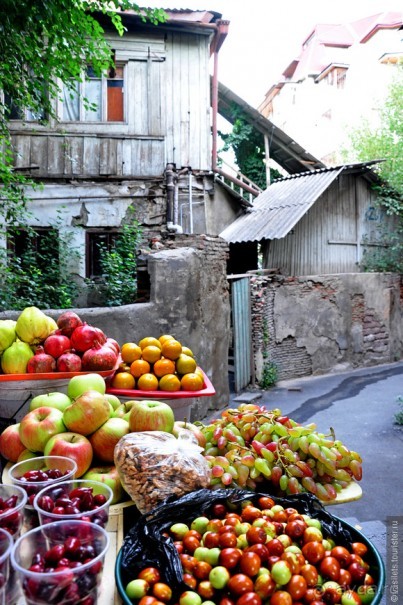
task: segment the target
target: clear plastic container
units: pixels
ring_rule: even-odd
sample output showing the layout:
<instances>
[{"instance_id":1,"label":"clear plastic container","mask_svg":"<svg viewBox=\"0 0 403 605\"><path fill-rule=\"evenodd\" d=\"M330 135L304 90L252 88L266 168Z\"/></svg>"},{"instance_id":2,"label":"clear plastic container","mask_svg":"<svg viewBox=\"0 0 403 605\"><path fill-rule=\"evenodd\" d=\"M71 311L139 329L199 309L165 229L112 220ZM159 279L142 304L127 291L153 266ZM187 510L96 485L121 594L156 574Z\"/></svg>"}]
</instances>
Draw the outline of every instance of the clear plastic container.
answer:
<instances>
[{"instance_id":1,"label":"clear plastic container","mask_svg":"<svg viewBox=\"0 0 403 605\"><path fill-rule=\"evenodd\" d=\"M10 485L0 484L0 529L7 531L13 539L17 539L20 535L24 520L24 510L27 500L27 494L23 489L15 485Z\"/></svg>"},{"instance_id":2,"label":"clear plastic container","mask_svg":"<svg viewBox=\"0 0 403 605\"><path fill-rule=\"evenodd\" d=\"M9 561L11 552L13 545L13 539L9 532L8 532L0 528L0 605L6 605L6 596L8 592L8 585L10 566Z\"/></svg>"}]
</instances>

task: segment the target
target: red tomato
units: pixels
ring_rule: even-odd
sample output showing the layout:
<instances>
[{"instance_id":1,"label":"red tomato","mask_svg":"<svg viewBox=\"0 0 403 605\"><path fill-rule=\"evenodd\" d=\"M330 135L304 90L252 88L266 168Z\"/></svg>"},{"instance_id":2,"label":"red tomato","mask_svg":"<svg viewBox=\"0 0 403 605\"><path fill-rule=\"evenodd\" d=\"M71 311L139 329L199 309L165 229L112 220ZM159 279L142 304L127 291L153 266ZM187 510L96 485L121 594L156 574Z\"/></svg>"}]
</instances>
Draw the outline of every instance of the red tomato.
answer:
<instances>
[{"instance_id":1,"label":"red tomato","mask_svg":"<svg viewBox=\"0 0 403 605\"><path fill-rule=\"evenodd\" d=\"M227 531L227 532L220 534L219 535L219 542L218 544L219 548L231 548L229 547L235 548L237 544L237 538L236 534L232 531Z\"/></svg>"},{"instance_id":2,"label":"red tomato","mask_svg":"<svg viewBox=\"0 0 403 605\"><path fill-rule=\"evenodd\" d=\"M302 553L305 558L308 562L308 563L315 564L319 563L325 556L325 550L321 542L310 541L305 544L302 548Z\"/></svg>"},{"instance_id":3,"label":"red tomato","mask_svg":"<svg viewBox=\"0 0 403 605\"><path fill-rule=\"evenodd\" d=\"M236 604L237 605L262 605L262 599L256 592L252 591L251 592L247 592L243 594L237 599Z\"/></svg>"},{"instance_id":4,"label":"red tomato","mask_svg":"<svg viewBox=\"0 0 403 605\"><path fill-rule=\"evenodd\" d=\"M340 564L338 560L334 557L330 556L326 556L321 560L319 568L320 572L324 577L334 581L338 582L340 574Z\"/></svg>"},{"instance_id":5,"label":"red tomato","mask_svg":"<svg viewBox=\"0 0 403 605\"><path fill-rule=\"evenodd\" d=\"M253 585L254 587L253 581L250 577L246 575L241 573L237 573L231 577L227 585L228 589L229 589L230 593L236 596L240 596L244 593L253 591Z\"/></svg>"},{"instance_id":6,"label":"red tomato","mask_svg":"<svg viewBox=\"0 0 403 605\"><path fill-rule=\"evenodd\" d=\"M274 592L270 599L270 605L292 605L292 598L291 596L288 592L280 590L275 592Z\"/></svg>"},{"instance_id":7,"label":"red tomato","mask_svg":"<svg viewBox=\"0 0 403 605\"><path fill-rule=\"evenodd\" d=\"M302 575L294 574L288 583L285 587L291 596L293 600L298 600L302 599L305 595L307 590L307 583L305 579Z\"/></svg>"},{"instance_id":8,"label":"red tomato","mask_svg":"<svg viewBox=\"0 0 403 605\"><path fill-rule=\"evenodd\" d=\"M166 584L162 582L156 582L152 587L152 595L157 599L165 603L167 602L171 599L172 595L172 590L169 585Z\"/></svg>"},{"instance_id":9,"label":"red tomato","mask_svg":"<svg viewBox=\"0 0 403 605\"><path fill-rule=\"evenodd\" d=\"M331 549L331 556L335 557L339 562L341 567L345 567L349 564L350 560L350 552L345 547L341 546L335 546L335 547Z\"/></svg>"},{"instance_id":10,"label":"red tomato","mask_svg":"<svg viewBox=\"0 0 403 605\"><path fill-rule=\"evenodd\" d=\"M308 587L313 587L317 585L318 581L318 572L315 566L311 564L306 564L301 567L300 573L305 579Z\"/></svg>"},{"instance_id":11,"label":"red tomato","mask_svg":"<svg viewBox=\"0 0 403 605\"><path fill-rule=\"evenodd\" d=\"M239 568L242 573L248 576L252 577L258 574L261 565L261 560L258 554L251 552L244 552L241 557L239 564Z\"/></svg>"},{"instance_id":12,"label":"red tomato","mask_svg":"<svg viewBox=\"0 0 403 605\"><path fill-rule=\"evenodd\" d=\"M219 564L229 569L233 569L239 562L242 556L242 551L238 548L225 548L221 550L219 557Z\"/></svg>"}]
</instances>

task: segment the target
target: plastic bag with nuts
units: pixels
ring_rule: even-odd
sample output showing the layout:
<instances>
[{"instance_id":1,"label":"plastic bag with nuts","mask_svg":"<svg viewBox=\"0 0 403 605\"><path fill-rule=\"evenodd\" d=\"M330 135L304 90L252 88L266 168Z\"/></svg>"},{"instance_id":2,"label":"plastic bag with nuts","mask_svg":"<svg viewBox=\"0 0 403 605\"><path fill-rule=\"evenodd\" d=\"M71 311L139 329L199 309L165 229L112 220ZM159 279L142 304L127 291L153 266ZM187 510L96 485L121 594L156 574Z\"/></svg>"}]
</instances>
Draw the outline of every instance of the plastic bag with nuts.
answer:
<instances>
[{"instance_id":1,"label":"plastic bag with nuts","mask_svg":"<svg viewBox=\"0 0 403 605\"><path fill-rule=\"evenodd\" d=\"M114 460L123 486L139 510L142 514L152 511L156 506L171 496L178 498L185 494L208 486L210 479L210 469L207 462L201 453L203 449L199 446L195 438L186 431L180 433L178 438L169 433L159 431L132 432L120 439L115 448Z\"/></svg>"}]
</instances>

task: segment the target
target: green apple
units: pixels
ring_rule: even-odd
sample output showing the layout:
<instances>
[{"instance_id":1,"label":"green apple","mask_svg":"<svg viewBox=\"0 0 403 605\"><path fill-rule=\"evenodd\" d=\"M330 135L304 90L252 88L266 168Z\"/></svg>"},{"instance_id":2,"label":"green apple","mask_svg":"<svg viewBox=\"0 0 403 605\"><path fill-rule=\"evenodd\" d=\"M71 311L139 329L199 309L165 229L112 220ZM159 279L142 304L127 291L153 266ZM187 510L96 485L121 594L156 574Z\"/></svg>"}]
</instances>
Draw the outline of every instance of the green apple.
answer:
<instances>
[{"instance_id":1,"label":"green apple","mask_svg":"<svg viewBox=\"0 0 403 605\"><path fill-rule=\"evenodd\" d=\"M172 433L175 420L172 408L167 404L163 402L154 400L138 400L133 403L130 413L129 420L130 432L157 431L162 431Z\"/></svg>"},{"instance_id":2,"label":"green apple","mask_svg":"<svg viewBox=\"0 0 403 605\"><path fill-rule=\"evenodd\" d=\"M66 429L63 419L63 412L55 408L49 407L39 407L26 414L21 420L19 428L19 434L21 441L26 448L33 452L43 452L46 444L49 439L56 434L64 432Z\"/></svg>"},{"instance_id":3,"label":"green apple","mask_svg":"<svg viewBox=\"0 0 403 605\"><path fill-rule=\"evenodd\" d=\"M109 402L112 406L113 410L116 410L121 404L121 402L118 397L114 395L109 393L105 393L105 396Z\"/></svg>"},{"instance_id":4,"label":"green apple","mask_svg":"<svg viewBox=\"0 0 403 605\"><path fill-rule=\"evenodd\" d=\"M114 464L114 453L115 447L119 440L125 435L130 432L128 421L123 418L113 417L108 419L96 430L89 436L89 439L93 449L94 454L99 461Z\"/></svg>"},{"instance_id":5,"label":"green apple","mask_svg":"<svg viewBox=\"0 0 403 605\"><path fill-rule=\"evenodd\" d=\"M111 504L115 504L121 502L124 498L126 493L123 488L116 465L106 465L104 466L96 466L90 467L86 473L80 478L84 479L104 483L112 489L113 497Z\"/></svg>"},{"instance_id":6,"label":"green apple","mask_svg":"<svg viewBox=\"0 0 403 605\"><path fill-rule=\"evenodd\" d=\"M65 409L62 415L64 423L67 428L70 432L75 432L84 435L89 435L95 431L110 418L111 410L111 406L103 394L95 390L90 390L85 392L75 399L72 404Z\"/></svg>"},{"instance_id":7,"label":"green apple","mask_svg":"<svg viewBox=\"0 0 403 605\"><path fill-rule=\"evenodd\" d=\"M89 373L87 374L77 375L72 377L69 382L67 386L67 395L73 400L77 398L85 392L90 390L94 390L104 395L106 391L106 385L105 381L103 377L96 373Z\"/></svg>"},{"instance_id":8,"label":"green apple","mask_svg":"<svg viewBox=\"0 0 403 605\"><path fill-rule=\"evenodd\" d=\"M72 403L71 399L66 394L58 392L53 392L49 393L46 393L35 396L30 402L29 407L30 411L44 406L57 408L63 412L66 407Z\"/></svg>"}]
</instances>

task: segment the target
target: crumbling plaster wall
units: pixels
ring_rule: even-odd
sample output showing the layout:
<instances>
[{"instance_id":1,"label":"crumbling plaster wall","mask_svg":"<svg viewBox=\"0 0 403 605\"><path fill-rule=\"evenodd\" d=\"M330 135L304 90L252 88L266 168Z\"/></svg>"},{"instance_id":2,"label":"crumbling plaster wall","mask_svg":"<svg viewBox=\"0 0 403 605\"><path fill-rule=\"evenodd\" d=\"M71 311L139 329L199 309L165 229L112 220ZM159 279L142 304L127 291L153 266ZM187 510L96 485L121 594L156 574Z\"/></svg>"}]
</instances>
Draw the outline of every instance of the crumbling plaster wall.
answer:
<instances>
[{"instance_id":1,"label":"crumbling plaster wall","mask_svg":"<svg viewBox=\"0 0 403 605\"><path fill-rule=\"evenodd\" d=\"M278 379L285 379L393 362L403 357L403 345L401 277L394 274L365 273L361 274L344 274L286 278L278 277L255 277L251 278L252 292L252 319L256 374L257 380L262 377L264 365L269 361L275 363L278 369Z\"/></svg>"}]
</instances>

